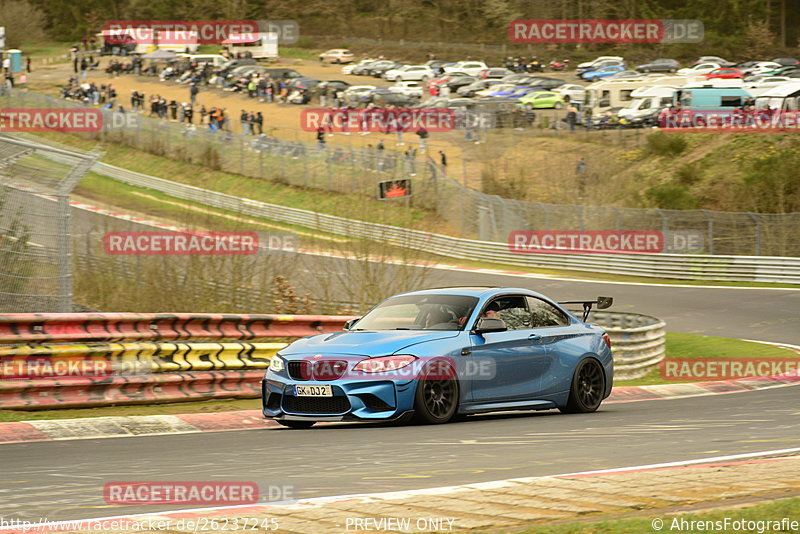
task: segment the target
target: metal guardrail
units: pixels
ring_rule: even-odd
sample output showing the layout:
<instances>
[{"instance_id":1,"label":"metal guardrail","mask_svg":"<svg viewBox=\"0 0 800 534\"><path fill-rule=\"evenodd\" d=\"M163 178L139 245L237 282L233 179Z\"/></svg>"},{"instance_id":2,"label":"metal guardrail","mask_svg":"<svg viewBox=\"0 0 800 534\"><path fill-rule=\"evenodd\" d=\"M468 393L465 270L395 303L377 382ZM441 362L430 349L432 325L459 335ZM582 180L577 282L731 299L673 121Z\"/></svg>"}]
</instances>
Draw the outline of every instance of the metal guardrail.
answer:
<instances>
[{"instance_id":1,"label":"metal guardrail","mask_svg":"<svg viewBox=\"0 0 800 534\"><path fill-rule=\"evenodd\" d=\"M251 398L260 395L259 382L270 359L286 343L206 342L153 342L140 340L209 338L214 339L247 339L270 336L298 337L323 331L340 331L349 316L284 316L90 313L86 314L18 314L0 315L0 342L13 343L0 346L0 407L10 409L38 409L144 403L219 398ZM616 380L638 378L657 366L665 356L664 322L654 317L632 313L594 312L590 321L605 328L612 341ZM66 340L87 340L93 343L52 343ZM118 343L106 341L120 338Z\"/></svg>"},{"instance_id":2,"label":"metal guardrail","mask_svg":"<svg viewBox=\"0 0 800 534\"><path fill-rule=\"evenodd\" d=\"M679 279L721 281L743 281L800 284L800 258L769 256L735 256L676 254L533 254L523 255L512 253L505 243L467 239L335 216L233 196L138 173L103 163L98 163L92 168L95 172L135 186L151 189L174 197L244 214L297 225L316 230L352 237L374 239L399 246L455 258L486 261L526 267L540 267L601 273Z\"/></svg>"},{"instance_id":3,"label":"metal guardrail","mask_svg":"<svg viewBox=\"0 0 800 534\"><path fill-rule=\"evenodd\" d=\"M655 317L640 314L620 312L592 312L589 322L597 324L606 330L611 340L616 380L628 380L642 377L661 363L665 356L665 322Z\"/></svg>"}]
</instances>

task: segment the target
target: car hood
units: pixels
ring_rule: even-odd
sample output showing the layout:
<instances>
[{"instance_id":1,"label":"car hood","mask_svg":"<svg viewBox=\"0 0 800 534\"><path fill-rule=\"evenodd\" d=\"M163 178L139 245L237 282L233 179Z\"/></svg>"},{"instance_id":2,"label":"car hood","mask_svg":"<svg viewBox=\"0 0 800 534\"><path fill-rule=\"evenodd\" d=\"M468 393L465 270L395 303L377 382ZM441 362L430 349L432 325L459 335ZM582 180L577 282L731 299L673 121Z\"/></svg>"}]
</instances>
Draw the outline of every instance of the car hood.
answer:
<instances>
[{"instance_id":1,"label":"car hood","mask_svg":"<svg viewBox=\"0 0 800 534\"><path fill-rule=\"evenodd\" d=\"M303 355L311 353L330 354L343 354L373 356L380 356L391 355L411 346L420 343L456 337L461 331L414 331L406 330L368 331L346 331L334 333L317 335L297 340L288 347L280 351L283 356Z\"/></svg>"}]
</instances>

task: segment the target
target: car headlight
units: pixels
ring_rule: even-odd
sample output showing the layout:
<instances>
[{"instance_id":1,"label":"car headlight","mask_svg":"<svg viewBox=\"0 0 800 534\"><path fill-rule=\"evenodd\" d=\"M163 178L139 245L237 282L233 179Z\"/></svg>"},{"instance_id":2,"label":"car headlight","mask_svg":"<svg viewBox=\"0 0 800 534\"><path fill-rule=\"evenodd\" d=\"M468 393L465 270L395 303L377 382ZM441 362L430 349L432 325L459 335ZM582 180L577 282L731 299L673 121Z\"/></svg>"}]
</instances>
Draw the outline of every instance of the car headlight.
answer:
<instances>
[{"instance_id":1,"label":"car headlight","mask_svg":"<svg viewBox=\"0 0 800 534\"><path fill-rule=\"evenodd\" d=\"M375 373L394 371L405 367L417 360L417 357L410 355L393 355L384 357L370 358L360 361L352 370L356 372Z\"/></svg>"},{"instance_id":2,"label":"car headlight","mask_svg":"<svg viewBox=\"0 0 800 534\"><path fill-rule=\"evenodd\" d=\"M269 370L274 372L278 372L284 370L285 366L284 360L277 354L270 359Z\"/></svg>"}]
</instances>

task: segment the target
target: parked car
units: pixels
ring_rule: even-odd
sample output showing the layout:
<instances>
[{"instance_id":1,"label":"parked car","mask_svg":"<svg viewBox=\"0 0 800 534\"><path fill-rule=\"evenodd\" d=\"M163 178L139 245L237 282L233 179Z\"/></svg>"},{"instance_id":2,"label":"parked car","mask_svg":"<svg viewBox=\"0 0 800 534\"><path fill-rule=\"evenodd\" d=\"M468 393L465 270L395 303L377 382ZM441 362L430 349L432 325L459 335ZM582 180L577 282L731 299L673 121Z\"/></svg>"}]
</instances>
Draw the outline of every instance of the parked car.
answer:
<instances>
[{"instance_id":1,"label":"parked car","mask_svg":"<svg viewBox=\"0 0 800 534\"><path fill-rule=\"evenodd\" d=\"M740 79L744 77L742 72L740 69L733 67L722 68L713 70L707 73L700 75L707 79Z\"/></svg>"},{"instance_id":2,"label":"parked car","mask_svg":"<svg viewBox=\"0 0 800 534\"><path fill-rule=\"evenodd\" d=\"M489 87L485 89L475 92L474 96L479 97L487 97L499 92L510 91L517 89L518 85L509 83L505 84L500 83Z\"/></svg>"},{"instance_id":3,"label":"parked car","mask_svg":"<svg viewBox=\"0 0 800 534\"><path fill-rule=\"evenodd\" d=\"M643 73L658 72L662 72L675 73L680 67L680 63L674 59L658 58L641 65L636 66L635 70Z\"/></svg>"},{"instance_id":4,"label":"parked car","mask_svg":"<svg viewBox=\"0 0 800 534\"><path fill-rule=\"evenodd\" d=\"M392 61L385 62L379 62L368 67L367 70L369 75L378 78L382 78L383 74L390 70L399 68L403 66L403 64L398 62Z\"/></svg>"},{"instance_id":5,"label":"parked car","mask_svg":"<svg viewBox=\"0 0 800 534\"><path fill-rule=\"evenodd\" d=\"M581 75L583 72L611 64L624 64L624 59L620 56L601 56L592 61L581 63L576 67L576 74ZM605 63L609 61L617 62L615 63Z\"/></svg>"},{"instance_id":6,"label":"parked car","mask_svg":"<svg viewBox=\"0 0 800 534\"><path fill-rule=\"evenodd\" d=\"M500 79L513 73L511 70L501 67L497 68L488 68L484 70L479 73L479 77L485 79L489 78L493 78Z\"/></svg>"},{"instance_id":7,"label":"parked car","mask_svg":"<svg viewBox=\"0 0 800 534\"><path fill-rule=\"evenodd\" d=\"M450 65L454 63L443 60L429 60L424 64L433 70L438 77L444 73L444 66Z\"/></svg>"},{"instance_id":8,"label":"parked car","mask_svg":"<svg viewBox=\"0 0 800 534\"><path fill-rule=\"evenodd\" d=\"M519 105L527 109L541 109L550 108L561 109L564 105L563 95L553 91L536 91L525 96L519 99Z\"/></svg>"},{"instance_id":9,"label":"parked car","mask_svg":"<svg viewBox=\"0 0 800 534\"><path fill-rule=\"evenodd\" d=\"M322 83L322 80L315 79L309 78L294 78L287 83L288 90L300 89L313 90Z\"/></svg>"},{"instance_id":10,"label":"parked car","mask_svg":"<svg viewBox=\"0 0 800 534\"><path fill-rule=\"evenodd\" d=\"M580 75L581 78L590 82L594 82L621 72L626 69L620 65L611 65L598 68L597 70L592 70L586 71Z\"/></svg>"},{"instance_id":11,"label":"parked car","mask_svg":"<svg viewBox=\"0 0 800 534\"><path fill-rule=\"evenodd\" d=\"M795 58L789 57L780 57L772 59L771 61L779 64L783 66L795 66L800 65L800 61Z\"/></svg>"},{"instance_id":12,"label":"parked car","mask_svg":"<svg viewBox=\"0 0 800 534\"><path fill-rule=\"evenodd\" d=\"M386 107L390 106L401 107L410 107L417 103L419 99L399 92L392 91L389 89L374 89L361 100L361 104L373 104L377 107Z\"/></svg>"},{"instance_id":13,"label":"parked car","mask_svg":"<svg viewBox=\"0 0 800 534\"><path fill-rule=\"evenodd\" d=\"M523 93L527 93L535 90L535 88L528 86L515 86L507 87L497 86L497 90L487 96L494 98L501 97L507 98L512 96L510 95L516 94L520 91L523 91Z\"/></svg>"},{"instance_id":14,"label":"parked car","mask_svg":"<svg viewBox=\"0 0 800 534\"><path fill-rule=\"evenodd\" d=\"M293 69L289 68L274 68L270 67L263 70L264 74L274 79L283 80L289 80L302 77L300 73Z\"/></svg>"},{"instance_id":15,"label":"parked car","mask_svg":"<svg viewBox=\"0 0 800 534\"><path fill-rule=\"evenodd\" d=\"M391 63L385 60L366 60L368 61L361 62L353 67L350 74L355 75L369 75L369 68L377 64L385 62Z\"/></svg>"},{"instance_id":16,"label":"parked car","mask_svg":"<svg viewBox=\"0 0 800 534\"><path fill-rule=\"evenodd\" d=\"M357 86L349 86L344 92L342 96L345 101L356 105L362 102L373 90L377 89L377 87L372 85L359 85Z\"/></svg>"},{"instance_id":17,"label":"parked car","mask_svg":"<svg viewBox=\"0 0 800 534\"><path fill-rule=\"evenodd\" d=\"M351 85L350 83L345 81L339 80L325 80L318 84L317 90L326 89L338 91L346 91Z\"/></svg>"},{"instance_id":18,"label":"parked car","mask_svg":"<svg viewBox=\"0 0 800 534\"><path fill-rule=\"evenodd\" d=\"M762 75L746 79L745 78L744 88L754 88L775 87L785 83L794 81L792 78L784 76L777 76Z\"/></svg>"},{"instance_id":19,"label":"parked car","mask_svg":"<svg viewBox=\"0 0 800 534\"><path fill-rule=\"evenodd\" d=\"M524 84L536 88L540 90L551 90L564 84L565 80L552 78L536 77Z\"/></svg>"},{"instance_id":20,"label":"parked car","mask_svg":"<svg viewBox=\"0 0 800 534\"><path fill-rule=\"evenodd\" d=\"M484 62L478 61L462 61L449 66L444 67L444 73L462 72L472 76L479 76L481 71L488 69L488 67Z\"/></svg>"},{"instance_id":21,"label":"parked car","mask_svg":"<svg viewBox=\"0 0 800 534\"><path fill-rule=\"evenodd\" d=\"M741 66L741 65L737 67L747 76L755 74L759 74L773 71L782 67L782 65L776 62L768 61L757 61L752 63L746 67Z\"/></svg>"},{"instance_id":22,"label":"parked car","mask_svg":"<svg viewBox=\"0 0 800 534\"><path fill-rule=\"evenodd\" d=\"M400 93L409 96L420 98L423 96L424 88L419 81L399 81L388 88L391 91Z\"/></svg>"},{"instance_id":23,"label":"parked car","mask_svg":"<svg viewBox=\"0 0 800 534\"><path fill-rule=\"evenodd\" d=\"M714 70L721 68L720 63L715 63L706 62L702 63L696 64L691 67L684 68L677 70L677 75L694 76L698 76L702 74L705 74Z\"/></svg>"},{"instance_id":24,"label":"parked car","mask_svg":"<svg viewBox=\"0 0 800 534\"><path fill-rule=\"evenodd\" d=\"M373 59L363 59L356 63L351 63L346 65L342 67L341 72L344 74L354 74L354 70L360 67L363 67L377 60Z\"/></svg>"},{"instance_id":25,"label":"parked car","mask_svg":"<svg viewBox=\"0 0 800 534\"><path fill-rule=\"evenodd\" d=\"M332 49L320 54L319 59L322 62L327 62L336 64L351 63L354 59L354 55L350 50L344 49Z\"/></svg>"},{"instance_id":26,"label":"parked car","mask_svg":"<svg viewBox=\"0 0 800 534\"><path fill-rule=\"evenodd\" d=\"M573 84L564 84L556 88L552 89L552 91L562 95L562 98L567 97L573 102L585 102L586 98L586 90L584 86Z\"/></svg>"},{"instance_id":27,"label":"parked car","mask_svg":"<svg viewBox=\"0 0 800 534\"><path fill-rule=\"evenodd\" d=\"M477 91L481 91L490 87L494 85L501 84L501 80L495 79L484 79L472 83L466 86L461 87L456 91L459 96L466 97L473 97Z\"/></svg>"},{"instance_id":28,"label":"parked car","mask_svg":"<svg viewBox=\"0 0 800 534\"><path fill-rule=\"evenodd\" d=\"M398 68L388 70L383 74L383 78L389 81L421 81L425 82L435 77L435 73L430 67L423 65L405 65Z\"/></svg>"},{"instance_id":29,"label":"parked car","mask_svg":"<svg viewBox=\"0 0 800 534\"><path fill-rule=\"evenodd\" d=\"M713 63L717 64L721 67L732 67L736 65L734 62L731 62L717 56L702 56L695 61L692 66L696 66L703 63Z\"/></svg>"},{"instance_id":30,"label":"parked car","mask_svg":"<svg viewBox=\"0 0 800 534\"><path fill-rule=\"evenodd\" d=\"M607 80L611 79L630 78L639 78L643 77L643 73L633 70L623 70L612 74L606 77ZM655 74L651 74L651 76L659 76L661 75Z\"/></svg>"},{"instance_id":31,"label":"parked car","mask_svg":"<svg viewBox=\"0 0 800 534\"><path fill-rule=\"evenodd\" d=\"M550 298L531 290L512 288L444 288L403 293L386 299L357 320L349 321L342 332L320 334L299 339L272 356L262 383L262 415L292 429L309 428L318 421L417 421L430 424L446 423L456 416L493 411L558 409L567 413L594 413L612 392L614 364L610 338L604 330L581 319ZM612 299L597 298L598 308L609 307Z\"/></svg>"},{"instance_id":32,"label":"parked car","mask_svg":"<svg viewBox=\"0 0 800 534\"><path fill-rule=\"evenodd\" d=\"M800 66L797 65L793 66L783 66L770 71L766 71L761 74L766 74L778 76L792 76L792 74L800 70Z\"/></svg>"}]
</instances>

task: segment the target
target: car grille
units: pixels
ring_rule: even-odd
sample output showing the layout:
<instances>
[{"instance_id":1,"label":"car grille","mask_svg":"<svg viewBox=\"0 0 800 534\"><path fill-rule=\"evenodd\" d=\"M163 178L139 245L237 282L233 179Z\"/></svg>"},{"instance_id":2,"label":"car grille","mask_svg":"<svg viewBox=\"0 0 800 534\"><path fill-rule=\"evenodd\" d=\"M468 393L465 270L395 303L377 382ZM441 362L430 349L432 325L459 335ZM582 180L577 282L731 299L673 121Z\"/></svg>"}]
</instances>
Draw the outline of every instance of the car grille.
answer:
<instances>
[{"instance_id":1,"label":"car grille","mask_svg":"<svg viewBox=\"0 0 800 534\"><path fill-rule=\"evenodd\" d=\"M287 367L289 376L293 379L302 381L309 380L327 381L341 378L347 370L347 362L343 360L328 360L312 361L303 360L299 361L289 361Z\"/></svg>"},{"instance_id":2,"label":"car grille","mask_svg":"<svg viewBox=\"0 0 800 534\"><path fill-rule=\"evenodd\" d=\"M288 413L307 414L339 414L347 412L350 408L350 404L346 396L322 397L298 397L285 395L283 399L283 410Z\"/></svg>"}]
</instances>

